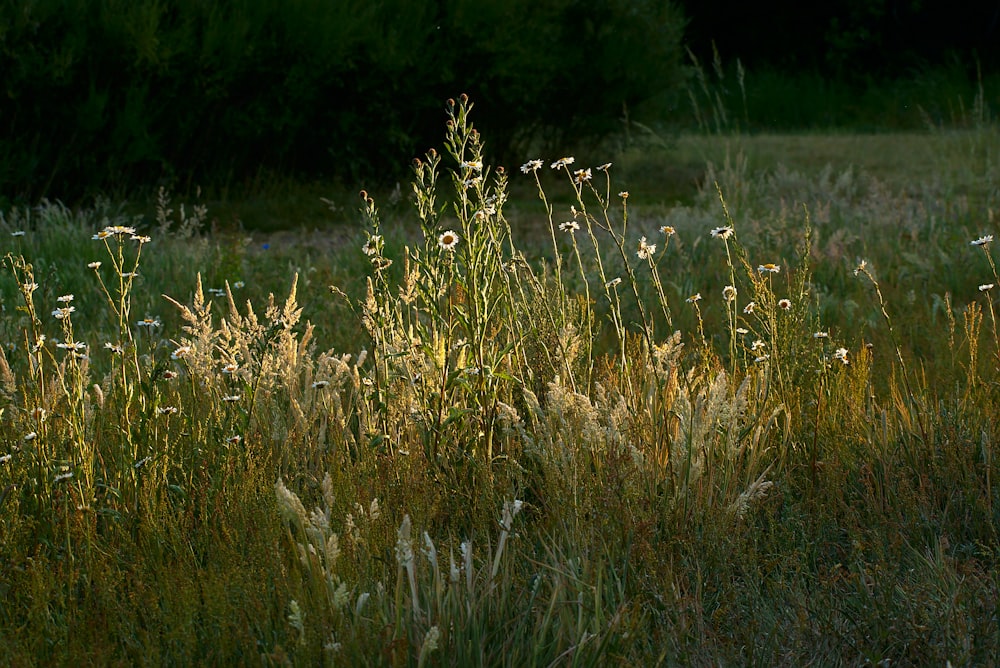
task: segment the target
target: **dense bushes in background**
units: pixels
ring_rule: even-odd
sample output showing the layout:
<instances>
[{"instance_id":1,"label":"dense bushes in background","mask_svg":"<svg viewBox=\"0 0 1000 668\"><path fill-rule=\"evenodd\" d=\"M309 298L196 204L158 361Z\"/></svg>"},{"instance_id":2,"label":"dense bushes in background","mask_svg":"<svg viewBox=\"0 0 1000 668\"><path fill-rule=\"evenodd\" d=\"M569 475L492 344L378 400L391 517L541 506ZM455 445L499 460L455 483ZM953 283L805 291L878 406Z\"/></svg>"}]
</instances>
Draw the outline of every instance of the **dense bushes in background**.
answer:
<instances>
[{"instance_id":1,"label":"dense bushes in background","mask_svg":"<svg viewBox=\"0 0 1000 668\"><path fill-rule=\"evenodd\" d=\"M435 2L340 0L171 0L40 0L0 5L0 196L6 198L52 196L73 198L103 189L152 183L160 179L219 183L244 181L263 170L356 177L383 174L427 148L438 129L445 98L466 90L482 103L481 127L494 139L493 150L501 154L526 136L594 138L614 127L626 107L631 114L671 93L679 82L683 16L671 4L649 0L561 0L539 3L529 0L442 0Z\"/></svg>"}]
</instances>

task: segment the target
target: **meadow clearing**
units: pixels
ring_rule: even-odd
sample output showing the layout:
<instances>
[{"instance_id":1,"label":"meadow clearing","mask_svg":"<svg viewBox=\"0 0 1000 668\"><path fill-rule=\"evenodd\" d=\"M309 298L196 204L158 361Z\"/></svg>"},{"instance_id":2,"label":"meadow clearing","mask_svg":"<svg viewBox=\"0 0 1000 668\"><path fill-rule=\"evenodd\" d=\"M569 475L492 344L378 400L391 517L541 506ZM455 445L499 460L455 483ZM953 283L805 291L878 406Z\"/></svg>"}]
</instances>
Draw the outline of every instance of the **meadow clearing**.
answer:
<instances>
[{"instance_id":1,"label":"meadow clearing","mask_svg":"<svg viewBox=\"0 0 1000 668\"><path fill-rule=\"evenodd\" d=\"M487 164L465 99L452 103L443 145L414 163L412 190L321 199L310 186L285 199L173 203L164 195L150 216L107 201L76 211L51 202L3 212L0 341L0 662L9 665L734 665L990 664L1000 652L997 476L992 444L1000 435L1000 345L994 304L1000 287L993 238L1000 223L1000 128L988 120L906 134L684 135L671 142L644 136L618 148L610 164L565 156L530 156L504 170ZM271 230L210 232L210 222L256 218ZM300 234L276 234L287 220Z\"/></svg>"}]
</instances>

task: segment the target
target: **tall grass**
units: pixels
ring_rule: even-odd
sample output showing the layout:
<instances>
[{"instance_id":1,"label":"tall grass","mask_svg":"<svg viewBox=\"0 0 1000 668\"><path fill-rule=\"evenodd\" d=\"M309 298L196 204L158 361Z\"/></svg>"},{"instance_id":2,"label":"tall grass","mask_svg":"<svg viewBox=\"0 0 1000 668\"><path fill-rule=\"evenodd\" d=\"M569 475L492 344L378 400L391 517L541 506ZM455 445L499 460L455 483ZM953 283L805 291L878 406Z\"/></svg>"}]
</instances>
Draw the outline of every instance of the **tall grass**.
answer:
<instances>
[{"instance_id":1,"label":"tall grass","mask_svg":"<svg viewBox=\"0 0 1000 668\"><path fill-rule=\"evenodd\" d=\"M899 190L852 170L806 174L780 169L755 174L741 161L715 168L691 205L660 213L614 183L616 166L582 167L571 157L526 161L517 172L489 166L465 96L449 103L445 142L413 163L412 215L387 221L371 194L362 192L363 231L322 265L344 264L360 274L322 292L303 250L256 252L198 235L196 222L163 200L157 223L125 218L112 208L75 213L55 204L5 213L0 226L9 237L3 295L0 533L2 659L9 663L243 663L275 665L645 665L685 663L988 663L1000 647L997 611L996 409L1000 350L995 319L997 192L984 181L965 198L941 181ZM513 178L535 191L545 228L520 241L508 217ZM996 128L983 126L981 141L996 142Z\"/></svg>"}]
</instances>

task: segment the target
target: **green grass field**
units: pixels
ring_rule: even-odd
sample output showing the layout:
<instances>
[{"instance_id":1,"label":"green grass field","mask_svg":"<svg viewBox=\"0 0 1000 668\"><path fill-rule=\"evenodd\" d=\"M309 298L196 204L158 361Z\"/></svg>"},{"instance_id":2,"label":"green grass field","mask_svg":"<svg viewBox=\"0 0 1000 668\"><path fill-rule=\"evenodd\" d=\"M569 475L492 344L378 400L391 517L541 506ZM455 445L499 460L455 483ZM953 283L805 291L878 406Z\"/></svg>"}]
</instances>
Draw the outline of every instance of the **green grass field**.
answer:
<instances>
[{"instance_id":1,"label":"green grass field","mask_svg":"<svg viewBox=\"0 0 1000 668\"><path fill-rule=\"evenodd\" d=\"M462 101L441 147L414 167L414 186L358 196L313 185L277 184L252 196L71 211L55 203L4 212L0 384L0 663L7 665L732 665L991 664L1000 652L998 468L991 444L1000 437L1000 341L995 314L999 283L992 240L1000 224L1000 131L995 124L905 134L695 135L634 138L609 155L491 168Z\"/></svg>"}]
</instances>

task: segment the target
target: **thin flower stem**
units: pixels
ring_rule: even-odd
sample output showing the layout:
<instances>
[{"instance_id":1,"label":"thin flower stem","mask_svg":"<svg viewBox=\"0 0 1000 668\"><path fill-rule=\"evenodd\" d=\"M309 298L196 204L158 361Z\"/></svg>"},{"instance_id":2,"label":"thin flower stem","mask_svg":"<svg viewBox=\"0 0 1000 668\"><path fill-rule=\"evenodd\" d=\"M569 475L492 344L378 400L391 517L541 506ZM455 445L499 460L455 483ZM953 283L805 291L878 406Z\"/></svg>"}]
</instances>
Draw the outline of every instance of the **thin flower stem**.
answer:
<instances>
[{"instance_id":1,"label":"thin flower stem","mask_svg":"<svg viewBox=\"0 0 1000 668\"><path fill-rule=\"evenodd\" d=\"M923 415L910 385L908 371L889 315L887 311L884 298L878 283L865 262L861 262L855 273L862 273L870 280L874 287L878 298L880 309L887 326L889 335L899 364L904 386L911 404L916 413L916 419L921 431L924 442L928 442L927 432L924 426Z\"/></svg>"},{"instance_id":2,"label":"thin flower stem","mask_svg":"<svg viewBox=\"0 0 1000 668\"><path fill-rule=\"evenodd\" d=\"M1000 335L998 335L998 327L992 299L987 290L987 301L991 317L991 324L994 337L994 353L997 361L1000 363ZM994 285L1000 286L1000 279L994 259L989 251L988 244L983 244L983 251L989 263L994 279Z\"/></svg>"},{"instance_id":3,"label":"thin flower stem","mask_svg":"<svg viewBox=\"0 0 1000 668\"><path fill-rule=\"evenodd\" d=\"M575 234L571 234L573 248L585 293L585 302L588 306L585 310L585 323L586 331L583 336L584 345L586 350L587 369L584 384L588 393L591 388L594 362L593 357L593 311L589 306L591 302L590 289L589 283Z\"/></svg>"}]
</instances>

